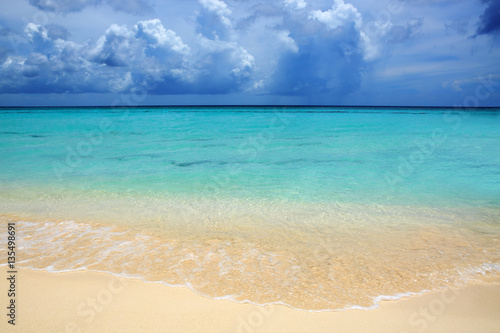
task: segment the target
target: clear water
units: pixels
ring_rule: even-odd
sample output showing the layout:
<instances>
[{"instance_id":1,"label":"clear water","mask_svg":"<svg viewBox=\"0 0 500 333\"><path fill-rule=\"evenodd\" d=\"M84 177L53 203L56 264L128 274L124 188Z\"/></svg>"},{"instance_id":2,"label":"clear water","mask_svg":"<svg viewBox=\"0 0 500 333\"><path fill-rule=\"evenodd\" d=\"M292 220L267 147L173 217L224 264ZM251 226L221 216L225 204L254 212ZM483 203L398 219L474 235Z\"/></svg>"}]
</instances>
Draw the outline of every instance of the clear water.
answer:
<instances>
[{"instance_id":1,"label":"clear water","mask_svg":"<svg viewBox=\"0 0 500 333\"><path fill-rule=\"evenodd\" d=\"M230 107L216 108L143 108L122 109L0 109L0 213L4 221L18 220L24 233L25 266L57 270L86 269L104 271L173 284L187 285L206 295L260 303L281 302L301 309L337 309L352 306L369 306L377 296L434 289L499 272L500 194L500 110L341 108Z\"/></svg>"}]
</instances>

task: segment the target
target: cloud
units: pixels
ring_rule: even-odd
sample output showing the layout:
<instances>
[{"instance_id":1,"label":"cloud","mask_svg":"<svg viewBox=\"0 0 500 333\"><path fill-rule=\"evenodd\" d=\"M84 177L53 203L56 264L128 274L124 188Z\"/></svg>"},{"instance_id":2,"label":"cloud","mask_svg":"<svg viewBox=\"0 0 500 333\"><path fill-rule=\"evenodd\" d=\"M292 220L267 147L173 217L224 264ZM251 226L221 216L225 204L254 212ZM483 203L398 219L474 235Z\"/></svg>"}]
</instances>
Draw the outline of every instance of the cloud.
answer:
<instances>
[{"instance_id":1,"label":"cloud","mask_svg":"<svg viewBox=\"0 0 500 333\"><path fill-rule=\"evenodd\" d=\"M74 12L79 11L87 6L94 5L94 6L100 1L94 0L82 0L68 1L60 2L56 0L29 0L30 4L35 7L39 9L44 11L57 12Z\"/></svg>"},{"instance_id":2,"label":"cloud","mask_svg":"<svg viewBox=\"0 0 500 333\"><path fill-rule=\"evenodd\" d=\"M342 0L335 0L332 8L326 11L314 10L310 12L309 18L316 20L324 24L331 30L336 30L341 28L346 29L353 35L357 35L359 47L363 53L364 60L369 61L376 59L380 56L381 40L387 33L392 25L390 21L383 22L381 21L370 22L369 27L364 27L363 22L362 15L354 5L346 3Z\"/></svg>"},{"instance_id":3,"label":"cloud","mask_svg":"<svg viewBox=\"0 0 500 333\"><path fill-rule=\"evenodd\" d=\"M32 43L35 43L39 41L45 41L49 40L48 33L47 29L43 27L32 22L29 22L25 28L25 33L29 39Z\"/></svg>"},{"instance_id":4,"label":"cloud","mask_svg":"<svg viewBox=\"0 0 500 333\"><path fill-rule=\"evenodd\" d=\"M30 22L25 26L24 33L28 39L33 45L36 49L45 48L49 48L53 47L55 41L59 39L63 40L67 40L70 38L70 34L66 28L60 25L54 24L49 24L44 26Z\"/></svg>"},{"instance_id":5,"label":"cloud","mask_svg":"<svg viewBox=\"0 0 500 333\"><path fill-rule=\"evenodd\" d=\"M0 65L0 91L4 93L55 93L110 92L110 82L122 74L111 70L105 66L98 65L89 60L89 50L92 45L88 44L79 44L59 38L54 40L50 38L50 27L29 23L24 30L32 50L27 56L15 55L8 55L4 62Z\"/></svg>"},{"instance_id":6,"label":"cloud","mask_svg":"<svg viewBox=\"0 0 500 333\"><path fill-rule=\"evenodd\" d=\"M81 44L68 40L70 36L63 27L52 25L39 25L31 22L26 25L24 32L32 51L26 57L5 55L0 67L0 91L12 93L21 92L123 92L148 84L150 93L155 94L200 93L224 93L242 90L248 88L255 61L254 57L244 48L235 42L210 39L198 34L195 45L190 47L172 30L165 28L159 19L137 21L134 26L112 24L95 43L91 41Z\"/></svg>"},{"instance_id":7,"label":"cloud","mask_svg":"<svg viewBox=\"0 0 500 333\"><path fill-rule=\"evenodd\" d=\"M221 18L221 20L224 24L231 25L230 20L226 17L232 13L225 2L221 0L199 0L200 4L207 10L210 12L214 13Z\"/></svg>"},{"instance_id":8,"label":"cloud","mask_svg":"<svg viewBox=\"0 0 500 333\"><path fill-rule=\"evenodd\" d=\"M131 72L127 72L121 77L115 78L110 81L110 88L111 92L120 92L125 91L134 84L133 83Z\"/></svg>"},{"instance_id":9,"label":"cloud","mask_svg":"<svg viewBox=\"0 0 500 333\"><path fill-rule=\"evenodd\" d=\"M288 49L295 53L297 53L299 50L295 40L290 36L290 31L286 30L281 30L283 31L277 31L276 33L278 40L284 44Z\"/></svg>"},{"instance_id":10,"label":"cloud","mask_svg":"<svg viewBox=\"0 0 500 333\"><path fill-rule=\"evenodd\" d=\"M9 7L13 13L0 13L0 93L61 93L126 93L146 89L150 95L194 94L213 95L237 94L246 95L245 102L259 94L259 99L272 101L275 96L281 101L315 101L315 95L332 104L353 101L367 93L378 96L393 96L406 89L407 97L421 85L439 87L451 94L461 93L449 87L461 87L464 93L469 93L469 85L459 85L462 78L495 71L499 48L491 48L490 40L482 38L466 38L477 30L477 34L497 34L496 1L486 0L476 16L484 12L478 25L474 25L472 15L477 12L477 5L466 1L437 0L397 1L398 8L361 0L202 0L179 2L161 2L157 0L31 0L18 2ZM34 12L29 3L40 9L53 12L43 16L33 15L30 22L22 22ZM96 10L104 9L106 23L95 18ZM429 59L433 59L433 66L428 66ZM442 83L450 81L445 90Z\"/></svg>"},{"instance_id":11,"label":"cloud","mask_svg":"<svg viewBox=\"0 0 500 333\"><path fill-rule=\"evenodd\" d=\"M38 52L49 53L51 52L54 45L54 36L57 40L57 33L50 33L49 30L52 27L39 25L31 22L25 26L24 32L31 44L34 50Z\"/></svg>"},{"instance_id":12,"label":"cloud","mask_svg":"<svg viewBox=\"0 0 500 333\"><path fill-rule=\"evenodd\" d=\"M137 40L136 40L133 32L125 26L120 26L113 23L106 31L104 36L100 37L95 46L89 53L89 58L90 60L99 64L104 64L111 67L118 66L126 66L138 58L141 50L137 46Z\"/></svg>"},{"instance_id":13,"label":"cloud","mask_svg":"<svg viewBox=\"0 0 500 333\"><path fill-rule=\"evenodd\" d=\"M221 0L198 0L202 7L202 9L197 18L197 31L206 37L212 39L225 39L229 38L233 30L231 21L229 17L232 13L225 2Z\"/></svg>"},{"instance_id":14,"label":"cloud","mask_svg":"<svg viewBox=\"0 0 500 333\"><path fill-rule=\"evenodd\" d=\"M196 62L192 64L193 71L192 75L196 76L195 91L204 91L207 93L221 93L224 91L237 91L239 87L248 82L254 66L254 57L245 49L234 42L208 39L203 36L198 36L199 48L196 55Z\"/></svg>"},{"instance_id":15,"label":"cloud","mask_svg":"<svg viewBox=\"0 0 500 333\"><path fill-rule=\"evenodd\" d=\"M152 20L144 21L140 21L133 27L136 32L136 37L144 39L148 44L148 46L152 48L163 47L169 48L176 52L181 54L186 55L190 53L190 49L188 45L184 44L181 38L177 36L175 32L171 30L166 30L159 19L154 19Z\"/></svg>"},{"instance_id":16,"label":"cloud","mask_svg":"<svg viewBox=\"0 0 500 333\"><path fill-rule=\"evenodd\" d=\"M68 30L64 27L60 25L56 24L48 24L46 26L48 37L53 40L61 39L64 40L68 40L71 36L71 35Z\"/></svg>"},{"instance_id":17,"label":"cloud","mask_svg":"<svg viewBox=\"0 0 500 333\"><path fill-rule=\"evenodd\" d=\"M362 23L362 17L356 8L351 4L346 3L342 0L335 0L332 8L326 11L316 10L311 11L310 18L315 19L325 24L331 29L336 29L340 27L344 26L348 24L354 24L358 28L360 28Z\"/></svg>"},{"instance_id":18,"label":"cloud","mask_svg":"<svg viewBox=\"0 0 500 333\"><path fill-rule=\"evenodd\" d=\"M286 4L284 6L285 20L281 23L274 27L274 34L268 34L276 39L272 47L280 51L276 54L275 66L269 76L261 80L255 80L253 89L266 92L270 94L289 96L303 96L309 98L315 95L323 95L332 100L340 100L359 89L361 82L361 73L363 69L363 50L361 46L360 31L362 24L362 16L355 7L340 0L335 0L331 9L323 11L319 10L303 11L288 11ZM273 56L273 52L268 52L269 57Z\"/></svg>"},{"instance_id":19,"label":"cloud","mask_svg":"<svg viewBox=\"0 0 500 333\"><path fill-rule=\"evenodd\" d=\"M303 0L284 0L285 5L291 8L298 9L302 9L306 7L307 5L307 3Z\"/></svg>"},{"instance_id":20,"label":"cloud","mask_svg":"<svg viewBox=\"0 0 500 333\"><path fill-rule=\"evenodd\" d=\"M343 40L348 40L343 38L338 39L334 38L327 40L322 39L323 43L313 38L309 38L305 41L302 37L302 41L298 48L298 52L293 52L283 53L280 57L276 68L271 78L269 89L271 93L282 95L311 96L315 94L327 94L336 99L355 91L359 88L360 84L362 59L359 53L354 54L347 60L338 44Z\"/></svg>"},{"instance_id":21,"label":"cloud","mask_svg":"<svg viewBox=\"0 0 500 333\"><path fill-rule=\"evenodd\" d=\"M424 19L422 18L411 18L405 25L393 26L387 35L389 42L394 43L400 43L405 41L409 39L413 36L420 30L423 25Z\"/></svg>"},{"instance_id":22,"label":"cloud","mask_svg":"<svg viewBox=\"0 0 500 333\"><path fill-rule=\"evenodd\" d=\"M153 9L149 2L144 0L70 0L72 1L64 0L29 0L31 5L43 11L65 13L78 12L87 7L95 7L101 5L106 5L110 6L116 10L134 14L138 14L150 12L153 12Z\"/></svg>"},{"instance_id":23,"label":"cloud","mask_svg":"<svg viewBox=\"0 0 500 333\"><path fill-rule=\"evenodd\" d=\"M500 2L497 0L483 0L483 3L487 4L487 6L483 13L480 17L480 20L476 32L477 35L490 34L500 34Z\"/></svg>"},{"instance_id":24,"label":"cloud","mask_svg":"<svg viewBox=\"0 0 500 333\"><path fill-rule=\"evenodd\" d=\"M262 38L249 46L267 44L257 58L250 49L241 45L242 33L232 22L234 14L225 1L218 0L199 0L200 11L196 15L196 35L187 43L173 30L166 28L159 19L142 20L131 26L111 24L95 42L74 43L68 30L59 25L38 25L30 22L24 30L32 51L45 57L46 61L25 63L27 57L11 58L6 66L10 74L9 78L0 79L0 91L19 92L27 90L35 92L39 84L45 91L92 92L126 92L138 87L147 85L150 94L224 94L242 91L250 91L268 94L307 96L317 92L339 96L355 91L360 85L363 49L360 35L361 15L353 5L336 0L331 9L324 12L302 10L308 5L301 1L280 2L281 8L275 4L262 3L251 5L252 11L246 19L245 29L259 27ZM9 87L10 81L20 78L16 85ZM265 20L265 25L254 25L257 20ZM293 7L298 10L289 11Z\"/></svg>"},{"instance_id":25,"label":"cloud","mask_svg":"<svg viewBox=\"0 0 500 333\"><path fill-rule=\"evenodd\" d=\"M271 17L278 18L282 18L285 14L284 10L278 6L274 3L270 2L259 2L259 3L252 5L250 10L248 11L252 14L239 20L236 28L239 30L243 30L247 29L255 23L259 19L264 20Z\"/></svg>"}]
</instances>

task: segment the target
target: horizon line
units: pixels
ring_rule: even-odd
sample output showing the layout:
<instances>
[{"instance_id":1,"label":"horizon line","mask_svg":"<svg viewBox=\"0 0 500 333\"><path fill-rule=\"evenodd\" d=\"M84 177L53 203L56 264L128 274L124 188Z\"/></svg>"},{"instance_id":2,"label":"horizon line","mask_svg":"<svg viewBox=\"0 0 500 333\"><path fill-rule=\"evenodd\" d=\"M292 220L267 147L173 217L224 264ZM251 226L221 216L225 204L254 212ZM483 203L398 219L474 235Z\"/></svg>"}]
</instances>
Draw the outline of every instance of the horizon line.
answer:
<instances>
[{"instance_id":1,"label":"horizon line","mask_svg":"<svg viewBox=\"0 0 500 333\"><path fill-rule=\"evenodd\" d=\"M500 109L500 106L481 106L477 107L455 106L420 106L398 105L304 105L294 104L290 105L284 104L261 104L263 105L253 104L249 105L239 104L232 105L226 104L209 104L205 105L199 104L188 105L181 104L177 105L132 105L134 106L120 105L113 106L109 105L81 105L69 106L71 105L57 106L0 106L0 109L59 109L82 108L88 109L90 108L111 109L115 108L119 109L130 108L197 108L268 108L346 108L380 108L403 109L464 109L468 110L483 109Z\"/></svg>"}]
</instances>

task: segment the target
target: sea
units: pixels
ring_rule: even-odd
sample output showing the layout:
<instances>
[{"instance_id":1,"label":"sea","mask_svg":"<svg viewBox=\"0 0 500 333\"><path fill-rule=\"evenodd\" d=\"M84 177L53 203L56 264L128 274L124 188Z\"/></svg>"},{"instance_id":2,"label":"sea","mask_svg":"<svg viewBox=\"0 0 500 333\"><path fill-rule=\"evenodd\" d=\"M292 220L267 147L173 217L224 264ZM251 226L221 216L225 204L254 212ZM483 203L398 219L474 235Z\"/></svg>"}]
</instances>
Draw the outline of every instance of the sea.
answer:
<instances>
[{"instance_id":1,"label":"sea","mask_svg":"<svg viewBox=\"0 0 500 333\"><path fill-rule=\"evenodd\" d=\"M95 271L173 286L185 286L206 297L256 304L282 304L299 310L320 311L375 308L381 299L394 299L476 282L489 283L500 276L500 109L264 106L27 108L0 108L0 235L7 235L7 222L16 223L17 266L53 272ZM7 244L1 241L0 265L7 264Z\"/></svg>"}]
</instances>

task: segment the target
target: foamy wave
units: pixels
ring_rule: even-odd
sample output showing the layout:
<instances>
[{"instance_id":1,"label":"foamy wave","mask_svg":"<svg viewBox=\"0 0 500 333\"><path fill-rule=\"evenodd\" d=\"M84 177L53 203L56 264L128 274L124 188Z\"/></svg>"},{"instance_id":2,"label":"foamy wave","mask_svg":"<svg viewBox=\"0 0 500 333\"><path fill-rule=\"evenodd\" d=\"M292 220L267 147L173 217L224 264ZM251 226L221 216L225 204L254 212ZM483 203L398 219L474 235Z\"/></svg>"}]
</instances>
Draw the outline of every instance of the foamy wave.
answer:
<instances>
[{"instance_id":1,"label":"foamy wave","mask_svg":"<svg viewBox=\"0 0 500 333\"><path fill-rule=\"evenodd\" d=\"M186 287L203 296L258 305L279 304L306 311L338 311L352 309L370 310L377 307L381 301L395 300L450 286L457 286L472 280L500 273L500 268L496 237L445 226L414 226L408 230L384 228L380 230L366 226L347 229L343 226L322 226L320 234L313 228L280 228L271 227L248 229L229 228L224 232L207 229L195 230L153 230L68 221L29 222L17 221L19 251L23 253L20 266L52 272L87 271L103 272L121 277L138 279L150 283L161 283L169 286ZM0 249L0 263L6 262L6 252Z\"/></svg>"}]
</instances>

